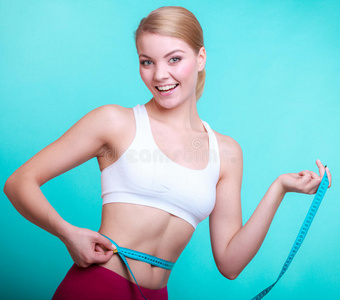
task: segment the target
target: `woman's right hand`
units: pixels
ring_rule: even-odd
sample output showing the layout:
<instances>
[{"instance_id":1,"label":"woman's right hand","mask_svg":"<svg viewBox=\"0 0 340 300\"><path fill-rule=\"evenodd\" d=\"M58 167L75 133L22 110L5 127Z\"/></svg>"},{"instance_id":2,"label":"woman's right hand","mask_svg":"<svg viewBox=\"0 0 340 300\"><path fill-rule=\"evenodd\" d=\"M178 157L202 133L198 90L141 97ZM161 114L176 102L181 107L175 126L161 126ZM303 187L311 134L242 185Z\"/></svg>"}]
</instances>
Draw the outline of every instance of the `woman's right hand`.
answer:
<instances>
[{"instance_id":1,"label":"woman's right hand","mask_svg":"<svg viewBox=\"0 0 340 300\"><path fill-rule=\"evenodd\" d=\"M113 250L117 248L106 238L99 233L88 229L72 226L66 236L60 238L67 248L75 264L81 267L85 268L93 264L101 264L106 262L113 256Z\"/></svg>"}]
</instances>

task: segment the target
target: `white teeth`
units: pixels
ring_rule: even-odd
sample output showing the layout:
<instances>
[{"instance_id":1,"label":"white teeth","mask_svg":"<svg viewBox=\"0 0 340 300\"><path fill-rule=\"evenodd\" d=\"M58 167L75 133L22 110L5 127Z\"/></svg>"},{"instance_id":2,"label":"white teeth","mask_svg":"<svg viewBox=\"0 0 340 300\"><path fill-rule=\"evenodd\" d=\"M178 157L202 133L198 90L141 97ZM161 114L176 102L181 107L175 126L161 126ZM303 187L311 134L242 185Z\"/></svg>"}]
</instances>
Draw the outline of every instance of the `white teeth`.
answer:
<instances>
[{"instance_id":1,"label":"white teeth","mask_svg":"<svg viewBox=\"0 0 340 300\"><path fill-rule=\"evenodd\" d=\"M157 86L157 87L160 91L164 91L172 89L172 88L176 87L176 84L172 85L162 86Z\"/></svg>"}]
</instances>

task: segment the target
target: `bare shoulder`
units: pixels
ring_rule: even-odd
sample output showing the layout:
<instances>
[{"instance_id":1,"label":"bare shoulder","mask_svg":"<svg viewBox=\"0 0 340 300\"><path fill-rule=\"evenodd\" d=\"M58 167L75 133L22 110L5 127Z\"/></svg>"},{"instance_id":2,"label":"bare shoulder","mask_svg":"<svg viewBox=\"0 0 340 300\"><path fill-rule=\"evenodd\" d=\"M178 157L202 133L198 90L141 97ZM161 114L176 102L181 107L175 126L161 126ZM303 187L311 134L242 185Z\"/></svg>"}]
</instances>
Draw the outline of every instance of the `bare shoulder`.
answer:
<instances>
[{"instance_id":1,"label":"bare shoulder","mask_svg":"<svg viewBox=\"0 0 340 300\"><path fill-rule=\"evenodd\" d=\"M97 124L100 130L101 134L105 136L107 135L112 136L112 134L118 134L122 132L122 129L128 129L127 127L131 126L134 122L132 122L134 117L133 110L134 109L125 107L115 104L107 104L109 105L104 105L97 108L89 112L87 118Z\"/></svg>"},{"instance_id":2,"label":"bare shoulder","mask_svg":"<svg viewBox=\"0 0 340 300\"><path fill-rule=\"evenodd\" d=\"M230 172L234 172L236 168L242 172L243 166L243 157L242 150L240 144L236 140L229 136L221 134L214 130L213 130L217 139L219 147L221 166L221 173L220 171L221 176L225 175Z\"/></svg>"},{"instance_id":3,"label":"bare shoulder","mask_svg":"<svg viewBox=\"0 0 340 300\"><path fill-rule=\"evenodd\" d=\"M115 104L107 104L94 109L89 114L93 115L95 118L103 122L107 125L109 125L113 122L116 125L120 123L121 122L125 122L132 116L131 113L133 113L132 108L129 108L125 107Z\"/></svg>"},{"instance_id":4,"label":"bare shoulder","mask_svg":"<svg viewBox=\"0 0 340 300\"><path fill-rule=\"evenodd\" d=\"M237 141L231 137L217 132L218 131L213 130L217 139L219 147L220 152L222 155L222 153L226 154L228 153L232 156L242 156L242 151L241 147Z\"/></svg>"}]
</instances>

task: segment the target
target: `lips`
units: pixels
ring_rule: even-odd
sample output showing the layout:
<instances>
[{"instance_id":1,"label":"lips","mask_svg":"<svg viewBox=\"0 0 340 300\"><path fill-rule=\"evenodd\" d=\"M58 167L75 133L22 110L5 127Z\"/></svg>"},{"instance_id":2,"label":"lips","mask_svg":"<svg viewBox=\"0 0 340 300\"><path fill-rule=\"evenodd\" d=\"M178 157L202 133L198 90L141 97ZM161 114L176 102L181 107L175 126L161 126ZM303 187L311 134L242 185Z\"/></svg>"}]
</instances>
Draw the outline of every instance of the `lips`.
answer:
<instances>
[{"instance_id":1,"label":"lips","mask_svg":"<svg viewBox=\"0 0 340 300\"><path fill-rule=\"evenodd\" d=\"M179 84L168 84L170 85L156 86L156 88L162 93L167 93L176 88Z\"/></svg>"}]
</instances>

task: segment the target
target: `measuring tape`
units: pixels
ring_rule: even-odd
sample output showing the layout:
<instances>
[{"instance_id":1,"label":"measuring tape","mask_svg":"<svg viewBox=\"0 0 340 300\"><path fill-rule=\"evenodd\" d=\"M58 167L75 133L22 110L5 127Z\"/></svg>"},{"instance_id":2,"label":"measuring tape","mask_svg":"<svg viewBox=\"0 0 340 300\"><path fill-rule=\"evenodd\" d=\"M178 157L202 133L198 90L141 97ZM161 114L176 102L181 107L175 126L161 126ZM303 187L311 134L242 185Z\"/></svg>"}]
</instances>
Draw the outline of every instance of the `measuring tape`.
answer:
<instances>
[{"instance_id":1,"label":"measuring tape","mask_svg":"<svg viewBox=\"0 0 340 300\"><path fill-rule=\"evenodd\" d=\"M126 258L127 257L136 260L144 262L154 266L162 268L167 270L171 270L174 266L174 262L167 261L151 255L130 249L118 246L118 244L108 237L102 234L105 237L109 240L116 246L116 248L113 252L118 254L126 266L128 270L132 276L139 290L142 297L146 300L148 300L147 299L142 292L142 291L130 267Z\"/></svg>"},{"instance_id":2,"label":"measuring tape","mask_svg":"<svg viewBox=\"0 0 340 300\"><path fill-rule=\"evenodd\" d=\"M287 259L284 264L278 277L276 281L257 295L250 300L258 300L262 298L269 293L269 292L275 285L280 279L287 270L297 252L302 244L303 241L306 236L309 229L316 213L323 198L327 190L329 184L329 180L325 170L324 175L320 184L317 191L306 217L295 241Z\"/></svg>"}]
</instances>

